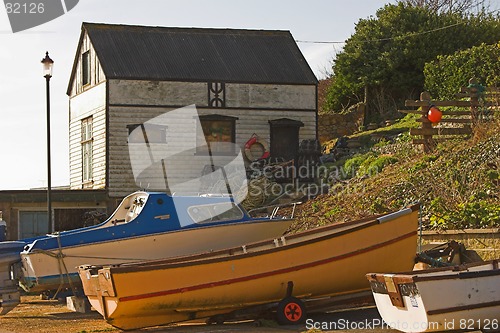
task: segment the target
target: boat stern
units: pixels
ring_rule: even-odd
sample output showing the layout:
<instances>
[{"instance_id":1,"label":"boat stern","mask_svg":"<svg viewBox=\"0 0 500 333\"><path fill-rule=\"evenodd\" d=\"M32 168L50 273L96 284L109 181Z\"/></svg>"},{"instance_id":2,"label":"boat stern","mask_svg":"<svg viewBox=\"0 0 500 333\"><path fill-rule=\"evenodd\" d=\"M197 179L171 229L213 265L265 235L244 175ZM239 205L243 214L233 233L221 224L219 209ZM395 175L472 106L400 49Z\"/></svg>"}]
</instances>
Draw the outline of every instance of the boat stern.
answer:
<instances>
[{"instance_id":1,"label":"boat stern","mask_svg":"<svg viewBox=\"0 0 500 333\"><path fill-rule=\"evenodd\" d=\"M370 273L365 275L369 282L377 308L382 318L386 325L394 329L405 332L428 332L432 327L433 323L430 323L417 285L414 283L412 275L398 274L380 274Z\"/></svg>"},{"instance_id":2,"label":"boat stern","mask_svg":"<svg viewBox=\"0 0 500 333\"><path fill-rule=\"evenodd\" d=\"M0 315L4 315L10 311L20 303L20 296L15 271L16 264L20 263L20 253L25 245L25 243L20 241L7 241L0 243Z\"/></svg>"},{"instance_id":3,"label":"boat stern","mask_svg":"<svg viewBox=\"0 0 500 333\"><path fill-rule=\"evenodd\" d=\"M116 307L112 299L116 295L109 269L105 269L101 266L97 266L83 265L78 268L79 275L83 286L84 292L93 308L97 311L108 321L109 314L113 312Z\"/></svg>"}]
</instances>

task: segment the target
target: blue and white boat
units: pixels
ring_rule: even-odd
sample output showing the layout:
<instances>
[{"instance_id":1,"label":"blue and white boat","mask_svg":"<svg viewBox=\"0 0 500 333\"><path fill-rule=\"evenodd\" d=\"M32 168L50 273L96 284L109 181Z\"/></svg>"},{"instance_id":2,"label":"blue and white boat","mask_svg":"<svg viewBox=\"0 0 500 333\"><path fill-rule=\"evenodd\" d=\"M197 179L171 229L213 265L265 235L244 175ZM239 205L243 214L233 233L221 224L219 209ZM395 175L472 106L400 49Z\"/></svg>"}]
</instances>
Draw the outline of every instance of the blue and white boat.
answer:
<instances>
[{"instance_id":1,"label":"blue and white boat","mask_svg":"<svg viewBox=\"0 0 500 333\"><path fill-rule=\"evenodd\" d=\"M77 267L84 264L99 265L114 264L166 258L228 248L269 238L280 237L292 223L293 215L288 217L277 216L277 208L269 215L258 217L252 216L230 196L205 194L199 195L173 196L160 192L145 192L139 191L125 197L113 214L104 222L94 226L51 234L27 241L9 242L9 246L5 248L3 269L11 280L19 280L19 284L27 291L38 292L78 286L80 282L77 271ZM12 282L4 281L0 288L2 299L1 308L6 308L16 303Z\"/></svg>"},{"instance_id":2,"label":"blue and white boat","mask_svg":"<svg viewBox=\"0 0 500 333\"><path fill-rule=\"evenodd\" d=\"M251 218L240 205L236 204L226 196L170 196L164 193L135 192L125 198L110 218L101 224L91 227L49 235L26 245L20 254L22 261L22 277L20 281L23 287L30 291L37 291L60 288L62 278L67 279L68 275L73 281L78 282L77 266L85 263L94 265L133 262L172 257L226 248L282 235L293 220L279 217Z\"/></svg>"}]
</instances>

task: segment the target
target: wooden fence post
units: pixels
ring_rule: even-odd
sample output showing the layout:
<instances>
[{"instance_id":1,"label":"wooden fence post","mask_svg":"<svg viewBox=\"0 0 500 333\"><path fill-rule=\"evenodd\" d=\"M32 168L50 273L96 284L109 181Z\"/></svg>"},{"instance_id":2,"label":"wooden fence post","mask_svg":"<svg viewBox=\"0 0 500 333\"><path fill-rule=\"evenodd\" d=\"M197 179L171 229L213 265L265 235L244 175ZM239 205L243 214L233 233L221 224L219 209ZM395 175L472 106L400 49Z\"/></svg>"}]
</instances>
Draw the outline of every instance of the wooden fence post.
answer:
<instances>
[{"instance_id":1,"label":"wooden fence post","mask_svg":"<svg viewBox=\"0 0 500 333\"><path fill-rule=\"evenodd\" d=\"M426 134L426 129L432 129L432 123L428 119L428 114L430 107L431 96L430 96L429 92L422 92L420 96L420 101L427 102L425 105L421 105L421 123L422 123L421 127L425 133L422 135L423 139L423 148L425 153L431 152L435 148L435 144L432 139L432 135Z\"/></svg>"},{"instance_id":2,"label":"wooden fence post","mask_svg":"<svg viewBox=\"0 0 500 333\"><path fill-rule=\"evenodd\" d=\"M470 78L469 83L468 92L470 96L470 105L471 103L470 109L472 121L473 124L477 124L477 123L479 119L478 109L479 103L479 94L477 86L478 82L476 78Z\"/></svg>"}]
</instances>

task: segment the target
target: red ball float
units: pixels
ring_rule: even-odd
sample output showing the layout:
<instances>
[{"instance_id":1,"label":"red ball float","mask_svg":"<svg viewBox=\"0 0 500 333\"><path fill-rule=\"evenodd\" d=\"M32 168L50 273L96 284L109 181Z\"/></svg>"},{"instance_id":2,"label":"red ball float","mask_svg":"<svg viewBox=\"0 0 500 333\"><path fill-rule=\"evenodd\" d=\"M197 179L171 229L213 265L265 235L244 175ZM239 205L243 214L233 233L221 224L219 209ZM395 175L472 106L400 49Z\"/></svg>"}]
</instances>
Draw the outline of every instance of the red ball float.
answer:
<instances>
[{"instance_id":1,"label":"red ball float","mask_svg":"<svg viewBox=\"0 0 500 333\"><path fill-rule=\"evenodd\" d=\"M442 117L442 112L435 106L431 106L428 112L427 119L433 123L438 123L441 121Z\"/></svg>"}]
</instances>

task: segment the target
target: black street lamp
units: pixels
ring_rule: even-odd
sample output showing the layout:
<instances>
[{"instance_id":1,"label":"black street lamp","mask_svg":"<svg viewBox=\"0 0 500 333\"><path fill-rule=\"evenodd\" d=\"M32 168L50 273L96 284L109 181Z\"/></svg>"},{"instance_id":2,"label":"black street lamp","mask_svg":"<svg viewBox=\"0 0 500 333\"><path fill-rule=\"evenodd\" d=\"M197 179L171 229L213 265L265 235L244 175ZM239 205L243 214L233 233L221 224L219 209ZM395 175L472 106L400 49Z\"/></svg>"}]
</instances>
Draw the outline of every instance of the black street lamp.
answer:
<instances>
[{"instance_id":1,"label":"black street lamp","mask_svg":"<svg viewBox=\"0 0 500 333\"><path fill-rule=\"evenodd\" d=\"M47 170L48 174L47 189L47 200L48 220L49 226L52 226L52 212L51 189L51 153L50 130L50 79L52 76L52 71L54 62L49 56L47 51L46 56L41 62L43 66L43 75L46 80L46 100L47 108L46 106L47 129Z\"/></svg>"}]
</instances>

